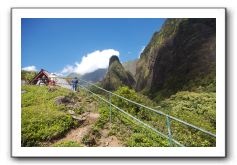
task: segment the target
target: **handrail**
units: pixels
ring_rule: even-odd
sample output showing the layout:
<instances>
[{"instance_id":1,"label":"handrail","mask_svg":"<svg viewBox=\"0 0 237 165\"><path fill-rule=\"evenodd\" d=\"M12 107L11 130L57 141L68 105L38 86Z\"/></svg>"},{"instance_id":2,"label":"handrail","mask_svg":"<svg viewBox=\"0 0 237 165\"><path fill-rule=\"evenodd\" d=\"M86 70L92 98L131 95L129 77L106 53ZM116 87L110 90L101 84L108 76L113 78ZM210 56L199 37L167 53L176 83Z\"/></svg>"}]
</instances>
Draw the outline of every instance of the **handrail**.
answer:
<instances>
[{"instance_id":1,"label":"handrail","mask_svg":"<svg viewBox=\"0 0 237 165\"><path fill-rule=\"evenodd\" d=\"M129 102L137 105L152 111L157 113L161 115L163 115L169 117L169 118L179 122L183 124L191 127L198 130L211 136L216 137L216 135L208 131L198 127L194 125L182 120L175 117L167 114L163 112L159 111L144 105L128 99L124 97L114 93L103 88L99 87L98 86L94 84L81 79L78 79L86 83L96 87L97 88L109 93L118 97L124 99Z\"/></svg>"},{"instance_id":2,"label":"handrail","mask_svg":"<svg viewBox=\"0 0 237 165\"><path fill-rule=\"evenodd\" d=\"M143 124L143 125L157 133L163 137L167 139L168 139L170 138L168 136L159 131L147 124L138 119L130 114L126 112L120 108L108 101L97 94L96 94L85 87L79 84L79 86L91 93L105 102L117 109L121 112L125 114L135 120L141 124ZM173 142L179 146L184 147L186 147L174 139L170 139Z\"/></svg>"},{"instance_id":3,"label":"handrail","mask_svg":"<svg viewBox=\"0 0 237 165\"><path fill-rule=\"evenodd\" d=\"M124 97L107 90L96 85L90 82L80 79L78 80L80 81L95 87L109 94L109 101L103 98L97 94L88 89L83 85L79 84L80 87L88 91L110 105L110 122L111 120L111 106L112 106L121 112L125 114L141 124L154 131L163 137L169 139L171 146L172 144L172 142L178 145L179 146L185 146L183 145L174 139L172 138L171 131L170 123L169 119L171 119L190 127L191 127L204 133L216 138L216 135L202 128L196 126L180 119L155 109L149 107L144 105L128 99ZM166 123L168 130L168 136L149 125L140 120L128 113L123 110L115 105L111 103L111 95L118 97L127 101L134 104L149 110L154 112L160 115L162 115L166 117ZM72 78L68 78L66 79L70 79Z\"/></svg>"}]
</instances>

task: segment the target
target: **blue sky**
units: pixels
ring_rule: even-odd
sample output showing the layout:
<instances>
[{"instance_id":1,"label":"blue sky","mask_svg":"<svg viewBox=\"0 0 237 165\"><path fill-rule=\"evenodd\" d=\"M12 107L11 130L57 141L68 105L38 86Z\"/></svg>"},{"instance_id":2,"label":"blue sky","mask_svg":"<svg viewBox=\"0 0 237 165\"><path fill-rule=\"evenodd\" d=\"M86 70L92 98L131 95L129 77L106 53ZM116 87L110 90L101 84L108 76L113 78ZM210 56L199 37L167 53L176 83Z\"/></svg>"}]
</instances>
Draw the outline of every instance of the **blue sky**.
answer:
<instances>
[{"instance_id":1,"label":"blue sky","mask_svg":"<svg viewBox=\"0 0 237 165\"><path fill-rule=\"evenodd\" d=\"M154 32L159 31L165 19L149 19L151 18L139 19L130 18L110 19L107 18L103 19L85 18L77 19L67 18L63 19L59 18L23 18L21 28L22 26L22 68L35 70L35 69L39 70L42 68L52 72L68 74L70 72L76 71L84 73L92 71L99 67L105 67L108 59L112 54L119 55L121 62L137 59L141 51L149 42Z\"/></svg>"}]
</instances>

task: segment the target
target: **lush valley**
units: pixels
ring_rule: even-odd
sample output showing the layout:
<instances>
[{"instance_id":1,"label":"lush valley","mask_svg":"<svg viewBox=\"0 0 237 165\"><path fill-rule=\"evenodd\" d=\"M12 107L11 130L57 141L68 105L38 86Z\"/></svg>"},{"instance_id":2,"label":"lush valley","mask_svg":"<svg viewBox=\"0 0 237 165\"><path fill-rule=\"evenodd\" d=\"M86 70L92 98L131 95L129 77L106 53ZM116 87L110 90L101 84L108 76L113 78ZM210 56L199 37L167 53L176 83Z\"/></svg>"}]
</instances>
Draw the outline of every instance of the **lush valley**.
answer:
<instances>
[{"instance_id":1,"label":"lush valley","mask_svg":"<svg viewBox=\"0 0 237 165\"><path fill-rule=\"evenodd\" d=\"M160 31L154 33L149 43L144 50L138 60L128 62L121 64L118 56L111 56L108 69L102 69L83 75L72 73L68 77L77 77L93 83L102 88L113 92L113 93L138 103L152 108L160 112L165 115L161 115L132 103L124 99L119 98L88 84L79 84L85 87L80 87L80 92L73 92L69 90L58 87L50 88L43 86L22 86L23 93L22 94L22 146L49 146L62 147L69 146L73 147L88 146L116 146L139 147L156 147L179 146L167 138L163 137L132 118L130 115L157 130L166 136L170 136L181 144L185 146L211 147L216 146L216 139L211 136L184 124L174 119L178 119L215 134L216 130L216 41L215 19L167 19L162 27ZM81 130L87 129L80 140L56 140L70 137L73 132ZM102 101L103 98L124 111L124 113ZM82 116L88 112L91 114L85 120ZM87 88L98 95L93 95L84 89ZM23 77L28 77L33 76L30 74L22 73ZM169 118L169 121L167 125L167 114L175 118ZM169 133L168 127L171 127L171 136ZM64 100L60 102L60 98ZM79 121L82 117L83 121Z\"/></svg>"}]
</instances>

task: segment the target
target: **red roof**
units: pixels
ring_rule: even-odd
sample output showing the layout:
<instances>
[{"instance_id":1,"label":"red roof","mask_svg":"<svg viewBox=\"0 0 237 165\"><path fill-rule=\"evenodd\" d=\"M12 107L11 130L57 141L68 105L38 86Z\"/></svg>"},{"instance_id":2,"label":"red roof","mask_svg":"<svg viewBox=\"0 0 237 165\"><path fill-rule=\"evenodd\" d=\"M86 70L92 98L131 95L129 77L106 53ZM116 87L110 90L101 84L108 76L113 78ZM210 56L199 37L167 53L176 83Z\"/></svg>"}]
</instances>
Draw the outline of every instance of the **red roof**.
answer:
<instances>
[{"instance_id":1,"label":"red roof","mask_svg":"<svg viewBox=\"0 0 237 165\"><path fill-rule=\"evenodd\" d=\"M30 84L36 84L37 83L39 78L43 78L42 77L44 74L48 79L50 75L50 73L49 72L43 69L41 69L41 70L30 82Z\"/></svg>"}]
</instances>

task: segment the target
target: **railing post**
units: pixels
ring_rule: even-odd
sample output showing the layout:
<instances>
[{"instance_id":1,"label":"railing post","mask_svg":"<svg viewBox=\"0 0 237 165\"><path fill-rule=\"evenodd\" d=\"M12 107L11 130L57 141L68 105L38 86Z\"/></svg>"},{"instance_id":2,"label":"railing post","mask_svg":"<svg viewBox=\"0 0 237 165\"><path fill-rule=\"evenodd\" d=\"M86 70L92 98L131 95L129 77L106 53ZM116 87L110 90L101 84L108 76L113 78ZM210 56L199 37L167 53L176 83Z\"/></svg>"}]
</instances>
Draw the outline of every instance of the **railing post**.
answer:
<instances>
[{"instance_id":1,"label":"railing post","mask_svg":"<svg viewBox=\"0 0 237 165\"><path fill-rule=\"evenodd\" d=\"M111 124L112 122L112 112L111 99L111 93L109 93L109 97L110 109L110 120L109 118Z\"/></svg>"},{"instance_id":2,"label":"railing post","mask_svg":"<svg viewBox=\"0 0 237 165\"><path fill-rule=\"evenodd\" d=\"M172 139L171 129L170 125L170 121L169 116L166 115L166 123L168 131L168 134L170 146L173 146Z\"/></svg>"}]
</instances>

